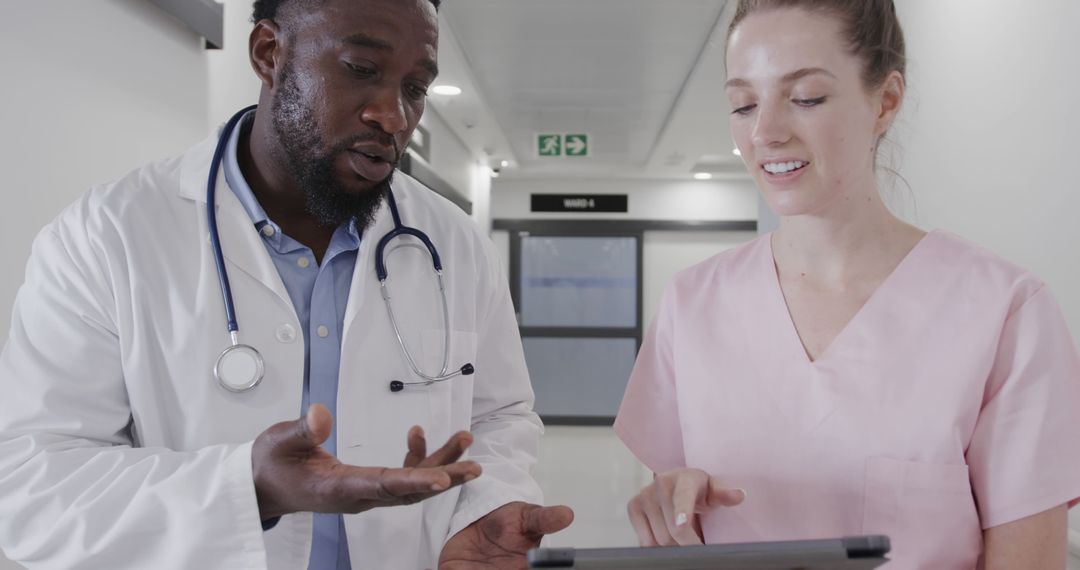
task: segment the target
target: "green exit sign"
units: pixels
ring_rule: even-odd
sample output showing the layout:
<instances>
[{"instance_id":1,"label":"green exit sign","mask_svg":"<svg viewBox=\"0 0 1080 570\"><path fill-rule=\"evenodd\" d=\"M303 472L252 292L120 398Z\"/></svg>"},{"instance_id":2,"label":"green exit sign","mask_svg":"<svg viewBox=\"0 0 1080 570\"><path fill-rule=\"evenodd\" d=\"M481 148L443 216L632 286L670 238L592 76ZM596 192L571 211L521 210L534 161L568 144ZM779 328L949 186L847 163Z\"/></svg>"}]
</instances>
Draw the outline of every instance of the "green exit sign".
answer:
<instances>
[{"instance_id":1,"label":"green exit sign","mask_svg":"<svg viewBox=\"0 0 1080 570\"><path fill-rule=\"evenodd\" d=\"M538 154L542 157L556 157L562 155L562 135L558 134L539 134L537 139L538 143Z\"/></svg>"},{"instance_id":2,"label":"green exit sign","mask_svg":"<svg viewBox=\"0 0 1080 570\"><path fill-rule=\"evenodd\" d=\"M564 150L567 156L588 156L588 136L585 134L566 134L564 137Z\"/></svg>"},{"instance_id":3,"label":"green exit sign","mask_svg":"<svg viewBox=\"0 0 1080 570\"><path fill-rule=\"evenodd\" d=\"M581 133L539 133L536 137L536 148L538 157L589 157L589 135Z\"/></svg>"}]
</instances>

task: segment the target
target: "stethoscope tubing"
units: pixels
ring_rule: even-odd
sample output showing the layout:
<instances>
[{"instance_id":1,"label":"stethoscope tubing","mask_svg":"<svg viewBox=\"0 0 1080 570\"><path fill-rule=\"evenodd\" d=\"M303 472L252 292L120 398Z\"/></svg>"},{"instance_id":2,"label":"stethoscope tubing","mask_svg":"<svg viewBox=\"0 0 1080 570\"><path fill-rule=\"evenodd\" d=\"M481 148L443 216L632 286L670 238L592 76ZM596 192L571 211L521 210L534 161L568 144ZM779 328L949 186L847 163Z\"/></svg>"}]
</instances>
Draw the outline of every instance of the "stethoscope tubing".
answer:
<instances>
[{"instance_id":1,"label":"stethoscope tubing","mask_svg":"<svg viewBox=\"0 0 1080 570\"><path fill-rule=\"evenodd\" d=\"M402 391L406 386L427 386L462 375L471 375L474 370L472 364L467 363L459 369L449 372L450 338L449 304L446 296L441 259L436 248L428 236L418 229L406 226L402 222L393 192L387 194L387 200L395 226L393 230L382 237L376 247L374 252L376 271L380 286L380 291L398 344L412 372L423 381L409 382L395 380L390 383L391 392ZM393 239L409 235L419 240L430 254L438 285L442 307L444 336L443 361L439 372L435 375L428 375L419 368L411 354L400 331L392 306L391 297L387 283L389 274L385 261L385 249Z\"/></svg>"},{"instance_id":2,"label":"stethoscope tubing","mask_svg":"<svg viewBox=\"0 0 1080 570\"><path fill-rule=\"evenodd\" d=\"M390 390L397 393L407 386L426 385L444 381L460 375L471 375L474 371L472 364L467 363L459 369L448 374L450 348L450 329L448 304L443 278L441 259L434 245L428 236L418 229L406 226L402 222L394 196L391 190L386 196L394 222L394 229L380 239L375 250L375 266L381 292L396 339L413 373L424 380L419 382L407 382L395 380L390 383ZM388 275L384 254L386 247L393 239L408 235L419 240L429 252L436 275L442 303L444 333L443 362L439 373L433 376L426 374L419 368L407 347L393 312L389 291L386 284ZM213 155L207 181L207 219L210 241L224 304L227 328L231 344L219 356L213 368L213 374L223 388L234 393L246 392L257 386L263 378L265 370L262 356L256 348L239 343L239 329L232 292L219 235L216 212L216 182L227 146L233 132L238 124L247 113L258 107L251 105L234 114L223 128ZM231 382L226 379L229 367L225 366L226 358L241 354L249 356L253 371L250 378L242 382Z\"/></svg>"},{"instance_id":3,"label":"stethoscope tubing","mask_svg":"<svg viewBox=\"0 0 1080 570\"><path fill-rule=\"evenodd\" d=\"M258 105L251 105L234 114L225 125L214 152L209 173L207 187L207 216L211 246L214 253L214 259L219 278L219 282L225 307L227 326L233 346L239 345L237 335L238 325L228 272L225 263L218 229L216 213L216 183L222 159L230 137L236 126L249 111L256 109Z\"/></svg>"}]
</instances>

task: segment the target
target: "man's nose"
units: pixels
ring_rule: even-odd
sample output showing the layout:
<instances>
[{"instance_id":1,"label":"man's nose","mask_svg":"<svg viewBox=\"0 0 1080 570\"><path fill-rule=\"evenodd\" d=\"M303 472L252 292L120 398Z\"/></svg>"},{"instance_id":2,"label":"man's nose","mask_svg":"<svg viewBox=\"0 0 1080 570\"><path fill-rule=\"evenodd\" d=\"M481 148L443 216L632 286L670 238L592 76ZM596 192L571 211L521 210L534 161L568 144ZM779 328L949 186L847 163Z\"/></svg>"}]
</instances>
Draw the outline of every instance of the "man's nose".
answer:
<instances>
[{"instance_id":1,"label":"man's nose","mask_svg":"<svg viewBox=\"0 0 1080 570\"><path fill-rule=\"evenodd\" d=\"M406 130L408 122L405 113L404 103L400 89L388 86L377 91L369 103L364 108L361 115L362 120L367 123L376 125L384 132L391 135L395 135Z\"/></svg>"}]
</instances>

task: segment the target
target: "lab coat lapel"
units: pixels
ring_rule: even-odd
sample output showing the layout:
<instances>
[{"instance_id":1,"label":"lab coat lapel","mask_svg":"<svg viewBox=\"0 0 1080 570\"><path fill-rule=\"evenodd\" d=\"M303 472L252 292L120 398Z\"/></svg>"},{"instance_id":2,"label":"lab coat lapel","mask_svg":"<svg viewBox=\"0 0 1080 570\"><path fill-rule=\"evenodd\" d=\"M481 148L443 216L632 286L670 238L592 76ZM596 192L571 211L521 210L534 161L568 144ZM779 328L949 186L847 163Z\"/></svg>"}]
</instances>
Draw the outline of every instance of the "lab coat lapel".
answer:
<instances>
[{"instance_id":1,"label":"lab coat lapel","mask_svg":"<svg viewBox=\"0 0 1080 570\"><path fill-rule=\"evenodd\" d=\"M238 269L273 291L287 309L293 311L293 305L282 280L250 218L226 182L223 170L219 169L216 184L217 224L223 254L231 281L235 281L233 269ZM207 178L218 134L205 140L186 154L183 159L181 170L180 193L182 197L195 201L203 234L209 242L209 228L205 211ZM237 296L237 284L233 282L233 295Z\"/></svg>"},{"instance_id":2,"label":"lab coat lapel","mask_svg":"<svg viewBox=\"0 0 1080 570\"><path fill-rule=\"evenodd\" d=\"M365 305L368 287L377 288L378 282L375 273L375 249L380 239L393 229L393 219L385 200L371 225L362 230L362 237L354 269L343 325L343 339L348 338L351 327ZM392 186L395 198L400 208L407 198L399 183L394 183ZM397 173L396 178L401 175Z\"/></svg>"},{"instance_id":3,"label":"lab coat lapel","mask_svg":"<svg viewBox=\"0 0 1080 570\"><path fill-rule=\"evenodd\" d=\"M237 198L225 183L223 175L220 175L217 195L219 232L224 256L230 265L239 269L273 291L286 307L292 309L293 305L279 273L251 219Z\"/></svg>"}]
</instances>

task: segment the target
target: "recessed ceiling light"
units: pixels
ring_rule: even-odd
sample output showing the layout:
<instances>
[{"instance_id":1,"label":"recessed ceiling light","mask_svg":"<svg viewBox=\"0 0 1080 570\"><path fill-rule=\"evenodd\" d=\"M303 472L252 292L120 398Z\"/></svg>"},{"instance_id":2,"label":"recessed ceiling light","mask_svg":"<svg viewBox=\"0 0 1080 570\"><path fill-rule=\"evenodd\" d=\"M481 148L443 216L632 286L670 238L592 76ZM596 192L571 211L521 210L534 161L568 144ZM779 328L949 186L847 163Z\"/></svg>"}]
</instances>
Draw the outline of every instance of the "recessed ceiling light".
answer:
<instances>
[{"instance_id":1,"label":"recessed ceiling light","mask_svg":"<svg viewBox=\"0 0 1080 570\"><path fill-rule=\"evenodd\" d=\"M500 162L502 168L505 168L509 166L510 164L511 163L507 160L502 160L501 163Z\"/></svg>"},{"instance_id":2,"label":"recessed ceiling light","mask_svg":"<svg viewBox=\"0 0 1080 570\"><path fill-rule=\"evenodd\" d=\"M741 156L741 152L737 147L733 149L732 153L736 156Z\"/></svg>"},{"instance_id":3,"label":"recessed ceiling light","mask_svg":"<svg viewBox=\"0 0 1080 570\"><path fill-rule=\"evenodd\" d=\"M698 172L694 174L694 178L698 180L709 180L713 177L711 173L705 172Z\"/></svg>"},{"instance_id":4,"label":"recessed ceiling light","mask_svg":"<svg viewBox=\"0 0 1080 570\"><path fill-rule=\"evenodd\" d=\"M451 85L437 85L432 88L432 92L438 95L455 96L461 94L462 90L459 87Z\"/></svg>"}]
</instances>

